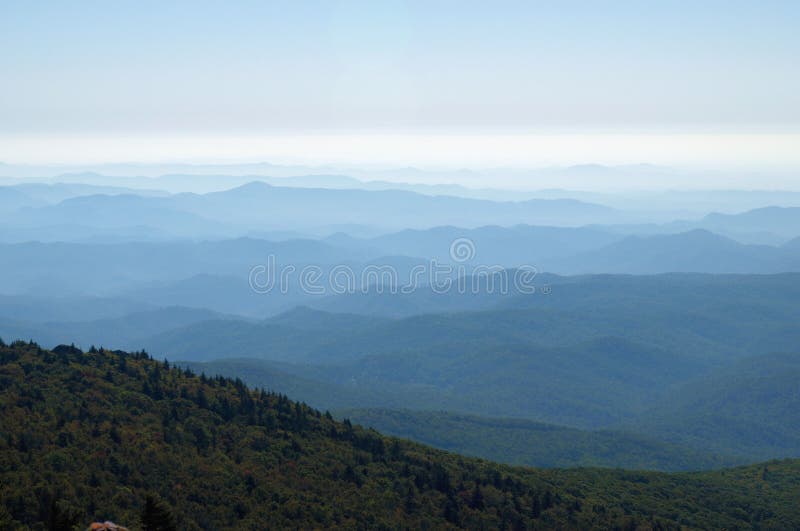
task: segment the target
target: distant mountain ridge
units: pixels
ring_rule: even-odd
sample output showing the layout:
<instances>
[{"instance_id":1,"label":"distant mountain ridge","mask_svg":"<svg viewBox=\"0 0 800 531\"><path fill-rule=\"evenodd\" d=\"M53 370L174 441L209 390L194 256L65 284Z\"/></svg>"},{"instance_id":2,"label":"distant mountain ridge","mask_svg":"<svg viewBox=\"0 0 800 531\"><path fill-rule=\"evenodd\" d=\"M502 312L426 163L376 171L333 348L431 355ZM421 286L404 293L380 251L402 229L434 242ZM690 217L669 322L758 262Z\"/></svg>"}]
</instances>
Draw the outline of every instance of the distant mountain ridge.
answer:
<instances>
[{"instance_id":1,"label":"distant mountain ridge","mask_svg":"<svg viewBox=\"0 0 800 531\"><path fill-rule=\"evenodd\" d=\"M800 255L790 246L746 245L703 229L696 229L685 233L649 236L630 236L599 249L582 253L566 259L557 259L552 262L552 271L569 274L606 273L651 274L679 272L736 273L780 273L800 270Z\"/></svg>"},{"instance_id":2,"label":"distant mountain ridge","mask_svg":"<svg viewBox=\"0 0 800 531\"><path fill-rule=\"evenodd\" d=\"M98 222L114 226L149 225L183 237L193 235L189 228L193 222L198 226L195 235L231 234L231 230L276 229L299 229L330 225L362 224L389 227L429 227L439 225L477 226L492 223L513 225L519 223L575 226L595 222L612 222L622 220L624 214L611 208L570 199L533 199L526 201L502 202L446 196L423 195L410 191L279 187L256 181L227 190L202 194L183 193L165 197L130 195L95 195L65 199L61 204L40 206L15 213L6 213L3 220L11 225L28 226L45 226L65 222L84 223L100 215ZM313 220L304 213L314 211Z\"/></svg>"}]
</instances>

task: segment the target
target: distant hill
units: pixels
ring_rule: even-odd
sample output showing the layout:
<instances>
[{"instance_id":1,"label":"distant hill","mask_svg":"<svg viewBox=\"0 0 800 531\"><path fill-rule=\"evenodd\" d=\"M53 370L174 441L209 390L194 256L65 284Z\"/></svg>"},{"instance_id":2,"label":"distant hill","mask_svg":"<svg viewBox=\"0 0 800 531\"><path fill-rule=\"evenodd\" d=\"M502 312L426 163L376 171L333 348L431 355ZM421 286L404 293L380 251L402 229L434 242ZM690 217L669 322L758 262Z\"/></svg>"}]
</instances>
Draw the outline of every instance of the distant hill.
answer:
<instances>
[{"instance_id":1,"label":"distant hill","mask_svg":"<svg viewBox=\"0 0 800 531\"><path fill-rule=\"evenodd\" d=\"M84 224L74 224L61 221L54 224L30 226L15 226L5 225L0 228L0 243L25 243L34 241L43 243L72 242L82 244L117 244L125 242L161 242L175 239L176 235L151 226L139 225L108 227L93 225L91 220Z\"/></svg>"},{"instance_id":2,"label":"distant hill","mask_svg":"<svg viewBox=\"0 0 800 531\"><path fill-rule=\"evenodd\" d=\"M177 237L204 238L236 237L251 231L278 230L309 231L325 226L360 225L385 228L426 228L443 225L473 227L490 224L513 225L520 223L577 227L584 224L621 222L626 219L624 213L605 206L568 199L531 199L524 201L493 201L441 195L435 196L400 190L364 190L273 186L261 181L253 181L231 189L200 194L184 193L160 197L126 194L99 194L68 198L59 203L3 213L2 222L20 228L45 227L62 223L119 228L145 226Z\"/></svg>"},{"instance_id":3,"label":"distant hill","mask_svg":"<svg viewBox=\"0 0 800 531\"><path fill-rule=\"evenodd\" d=\"M283 361L294 361L299 362L324 354L326 344L336 339L310 333L306 330L262 322L253 322L237 320L212 320L165 331L142 340L143 346L151 351L160 353L172 359L203 361L220 357L240 357L244 352L246 356ZM213 337L224 338L219 347L214 348L207 342ZM347 332L343 331L334 337L343 337Z\"/></svg>"},{"instance_id":4,"label":"distant hill","mask_svg":"<svg viewBox=\"0 0 800 531\"><path fill-rule=\"evenodd\" d=\"M599 249L581 253L569 258L554 261L552 271L568 274L609 273L650 274L678 272L735 273L776 273L800 270L800 254L788 247L779 247L763 245L746 245L705 230L697 229L686 233L651 236L630 236Z\"/></svg>"},{"instance_id":5,"label":"distant hill","mask_svg":"<svg viewBox=\"0 0 800 531\"><path fill-rule=\"evenodd\" d=\"M8 186L0 186L0 215L5 215L19 210L23 208L43 205L44 202L33 197L14 187Z\"/></svg>"},{"instance_id":6,"label":"distant hill","mask_svg":"<svg viewBox=\"0 0 800 531\"><path fill-rule=\"evenodd\" d=\"M233 378L240 378L252 387L269 389L294 398L319 409L344 410L368 406L375 407L404 408L405 395L391 393L384 389L373 389L331 382L304 376L296 367L284 363L248 358L225 358L203 362L178 361L179 366L189 368L199 374L218 375Z\"/></svg>"},{"instance_id":7,"label":"distant hill","mask_svg":"<svg viewBox=\"0 0 800 531\"><path fill-rule=\"evenodd\" d=\"M800 526L800 510L795 502L800 492L800 461L782 461L716 472L684 474L588 469L542 471L496 465L389 438L331 418L283 396L249 389L238 380L199 377L140 355L105 351L85 353L65 345L48 352L31 343L0 346L0 417L4 433L0 440L0 458L10 466L0 467L0 528L72 528L93 520L111 519L134 528L140 525L146 498L154 499L165 517L174 518L179 529L327 528L332 527L361 528L704 528L794 528Z\"/></svg>"},{"instance_id":8,"label":"distant hill","mask_svg":"<svg viewBox=\"0 0 800 531\"><path fill-rule=\"evenodd\" d=\"M445 196L430 196L404 191L391 190L377 191L279 187L260 182L252 182L234 189L202 195L184 194L174 196L170 203L176 208L199 215L212 216L217 215L231 223L242 225L265 224L276 226L298 228L328 224L363 224L390 227L429 227L439 225L479 226L491 223L506 224L520 223L577 226L594 221L619 219L619 213L611 208L569 199L547 200L531 200L519 202L497 202ZM306 212L314 212L313 218L307 217Z\"/></svg>"},{"instance_id":9,"label":"distant hill","mask_svg":"<svg viewBox=\"0 0 800 531\"><path fill-rule=\"evenodd\" d=\"M157 196L167 196L166 192L154 189L136 189L122 186L85 184L79 183L62 183L58 182L48 183L34 182L30 183L19 183L12 187L40 201L50 203L57 203L74 197L97 195L124 195Z\"/></svg>"},{"instance_id":10,"label":"distant hill","mask_svg":"<svg viewBox=\"0 0 800 531\"><path fill-rule=\"evenodd\" d=\"M44 292L51 296L67 294L93 295L122 294L159 282L163 283L174 282L203 274L212 275L237 276L246 283L253 266L267 266L270 255L274 257L276 266L290 264L300 269L307 264L321 266L346 263L359 255L350 250L339 249L318 241L310 240L298 240L276 242L247 238L195 242L187 240L155 243L132 242L111 244L45 243L32 242L13 244L0 244L0 254L4 259L0 264L0 293ZM166 303L171 305L182 304L178 299Z\"/></svg>"},{"instance_id":11,"label":"distant hill","mask_svg":"<svg viewBox=\"0 0 800 531\"><path fill-rule=\"evenodd\" d=\"M700 226L712 231L751 233L760 232L767 232L777 234L789 238L795 238L800 236L800 207L787 207L769 206L750 210L736 214L710 213L699 222Z\"/></svg>"},{"instance_id":12,"label":"distant hill","mask_svg":"<svg viewBox=\"0 0 800 531\"><path fill-rule=\"evenodd\" d=\"M222 221L214 220L204 215L180 210L171 204L170 198L163 197L147 197L133 194L113 195L99 194L68 198L56 204L21 210L5 217L4 222L12 226L23 228L45 227L62 224L91 226L120 229L127 229L137 226L144 226L159 230L176 238L195 237L201 235L207 238L212 237L236 236L235 231Z\"/></svg>"},{"instance_id":13,"label":"distant hill","mask_svg":"<svg viewBox=\"0 0 800 531\"><path fill-rule=\"evenodd\" d=\"M167 307L141 312L132 313L121 317L107 318L88 321L46 321L40 324L21 321L0 317L0 337L28 339L38 337L41 344L51 347L68 342L87 348L94 344L98 346L109 345L118 348L140 349L143 339L161 332L195 323L225 317L209 310L178 307Z\"/></svg>"},{"instance_id":14,"label":"distant hill","mask_svg":"<svg viewBox=\"0 0 800 531\"><path fill-rule=\"evenodd\" d=\"M270 324L286 326L312 332L334 332L344 330L361 329L386 324L388 318L342 313L328 313L305 306L300 306L269 319Z\"/></svg>"},{"instance_id":15,"label":"distant hill","mask_svg":"<svg viewBox=\"0 0 800 531\"><path fill-rule=\"evenodd\" d=\"M683 470L716 468L732 463L733 459L704 454L693 449L662 442L639 434L605 430L587 431L518 419L489 418L443 412L377 409L343 410L339 415L387 434L407 438L449 451L511 464L541 467L560 467L593 466L635 469L662 470Z\"/></svg>"},{"instance_id":16,"label":"distant hill","mask_svg":"<svg viewBox=\"0 0 800 531\"><path fill-rule=\"evenodd\" d=\"M187 278L170 281L155 281L128 291L122 291L125 297L159 306L177 305L255 318L261 318L304 301L305 297L294 292L281 294L281 296L259 294L252 289L246 276L240 271L238 276L233 274L197 274Z\"/></svg>"},{"instance_id":17,"label":"distant hill","mask_svg":"<svg viewBox=\"0 0 800 531\"><path fill-rule=\"evenodd\" d=\"M723 451L752 456L757 459L766 455L800 456L800 394L797 389L800 378L800 355L795 347L791 353L763 355L745 358L676 389L673 397L643 416L637 427L662 438L716 451Z\"/></svg>"},{"instance_id":18,"label":"distant hill","mask_svg":"<svg viewBox=\"0 0 800 531\"><path fill-rule=\"evenodd\" d=\"M396 291L371 289L354 291L350 293L335 294L307 301L307 306L328 312L373 315L395 318L430 313L471 311L493 309L504 301L520 294L520 290L514 285L514 271L504 271L504 273L488 277L479 275L464 278L462 290L454 279L449 285L443 283L444 289L431 289L431 285L423 283L413 289ZM542 286L551 275L538 275L531 284Z\"/></svg>"},{"instance_id":19,"label":"distant hill","mask_svg":"<svg viewBox=\"0 0 800 531\"><path fill-rule=\"evenodd\" d=\"M791 240L787 242L783 245L784 248L793 251L800 251L800 237Z\"/></svg>"},{"instance_id":20,"label":"distant hill","mask_svg":"<svg viewBox=\"0 0 800 531\"><path fill-rule=\"evenodd\" d=\"M549 270L550 259L568 256L597 249L620 240L622 236L597 229L518 225L511 227L487 226L470 229L455 227L437 227L425 230L407 230L370 239L363 243L383 250L386 254L398 254L436 259L441 262L451 262L450 249L452 242L460 238L466 238L470 240L474 253L471 263L517 267L523 265L535 266L541 270Z\"/></svg>"},{"instance_id":21,"label":"distant hill","mask_svg":"<svg viewBox=\"0 0 800 531\"><path fill-rule=\"evenodd\" d=\"M107 318L114 318L145 311L154 310L153 306L140 302L133 301L119 297L105 297L79 296L62 297L51 295L34 296L26 295L0 295L0 317L16 321L41 323L51 321L92 321Z\"/></svg>"}]
</instances>

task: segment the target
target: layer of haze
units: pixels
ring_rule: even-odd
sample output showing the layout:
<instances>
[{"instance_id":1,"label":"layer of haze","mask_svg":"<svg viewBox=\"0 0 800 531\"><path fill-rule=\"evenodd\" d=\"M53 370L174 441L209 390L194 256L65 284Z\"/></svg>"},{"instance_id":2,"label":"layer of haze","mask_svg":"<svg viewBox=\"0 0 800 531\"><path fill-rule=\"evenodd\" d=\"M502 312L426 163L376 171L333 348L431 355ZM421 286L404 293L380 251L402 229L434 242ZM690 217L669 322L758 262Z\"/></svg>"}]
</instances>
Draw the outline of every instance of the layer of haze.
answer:
<instances>
[{"instance_id":1,"label":"layer of haze","mask_svg":"<svg viewBox=\"0 0 800 531\"><path fill-rule=\"evenodd\" d=\"M0 160L12 163L188 162L253 161L312 164L416 165L426 167L538 167L554 165L647 163L682 167L779 171L800 167L800 77L799 4L795 2L525 2L328 2L25 2L9 0L0 6L0 143ZM749 182L750 186L784 186L784 178Z\"/></svg>"}]
</instances>

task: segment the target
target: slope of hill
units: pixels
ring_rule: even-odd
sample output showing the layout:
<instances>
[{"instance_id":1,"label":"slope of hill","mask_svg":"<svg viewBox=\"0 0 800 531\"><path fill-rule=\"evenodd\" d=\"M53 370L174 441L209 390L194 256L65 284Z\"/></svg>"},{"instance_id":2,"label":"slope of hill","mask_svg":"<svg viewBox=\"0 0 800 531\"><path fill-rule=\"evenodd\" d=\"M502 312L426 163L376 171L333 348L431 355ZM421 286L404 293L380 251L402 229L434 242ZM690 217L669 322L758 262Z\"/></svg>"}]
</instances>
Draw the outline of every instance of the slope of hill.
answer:
<instances>
[{"instance_id":1,"label":"slope of hill","mask_svg":"<svg viewBox=\"0 0 800 531\"><path fill-rule=\"evenodd\" d=\"M56 224L29 227L11 226L5 223L0 229L0 243L19 243L34 242L49 243L64 242L102 244L116 244L124 242L163 242L175 239L174 235L153 227L138 225L119 227L108 227L86 224L75 224L65 222Z\"/></svg>"},{"instance_id":2,"label":"slope of hill","mask_svg":"<svg viewBox=\"0 0 800 531\"><path fill-rule=\"evenodd\" d=\"M706 230L697 229L685 233L649 236L631 236L602 248L582 253L569 258L554 261L552 271L568 274L607 273L648 274L679 272L732 273L775 273L797 271L800 266L800 257L789 248L764 245L745 245Z\"/></svg>"},{"instance_id":3,"label":"slope of hill","mask_svg":"<svg viewBox=\"0 0 800 531\"><path fill-rule=\"evenodd\" d=\"M157 334L143 340L143 347L172 359L203 361L220 357L240 357L244 352L246 356L279 361L290 361L301 362L324 354L324 348L328 343L345 336L346 330L332 337L318 334L311 334L306 330L279 325L273 325L269 321L253 322L238 320L213 320L205 322L196 323ZM224 338L217 349L207 343L213 337Z\"/></svg>"},{"instance_id":4,"label":"slope of hill","mask_svg":"<svg viewBox=\"0 0 800 531\"><path fill-rule=\"evenodd\" d=\"M503 299L519 294L512 285L507 292L501 291L499 282L493 290L480 289L472 290L472 285L474 276L467 280L469 288L462 291L457 289L433 290L427 284L405 292L398 290L395 294L385 290L359 290L349 293L331 295L306 302L309 307L328 312L337 312L366 315L374 315L392 318L398 318L431 313L473 311L493 308L500 304Z\"/></svg>"},{"instance_id":5,"label":"slope of hill","mask_svg":"<svg viewBox=\"0 0 800 531\"><path fill-rule=\"evenodd\" d=\"M469 238L474 248L474 263L515 267L522 265L531 265L544 270L551 270L549 260L558 257L564 257L600 248L619 240L622 236L595 228L582 228L518 225L511 227L487 226L470 229L455 227L437 227L425 230L406 230L362 241L361 245L368 245L382 249L385 253L434 258L441 262L451 262L450 247L452 242L460 238Z\"/></svg>"},{"instance_id":6,"label":"slope of hill","mask_svg":"<svg viewBox=\"0 0 800 531\"><path fill-rule=\"evenodd\" d=\"M343 330L361 329L373 327L387 323L388 319L383 317L341 313L332 313L316 310L306 306L299 306L268 319L271 324L291 327L312 332L325 332L330 333Z\"/></svg>"},{"instance_id":7,"label":"slope of hill","mask_svg":"<svg viewBox=\"0 0 800 531\"><path fill-rule=\"evenodd\" d=\"M712 231L741 232L767 232L777 234L789 238L797 237L800 233L800 207L789 207L767 206L769 207L758 208L735 214L713 213L707 215L699 222L700 226Z\"/></svg>"},{"instance_id":8,"label":"slope of hill","mask_svg":"<svg viewBox=\"0 0 800 531\"><path fill-rule=\"evenodd\" d=\"M43 201L39 200L12 186L0 186L0 215L15 212L23 208L43 205Z\"/></svg>"},{"instance_id":9,"label":"slope of hill","mask_svg":"<svg viewBox=\"0 0 800 531\"><path fill-rule=\"evenodd\" d=\"M199 214L183 211L172 206L169 198L149 197L131 194L115 195L100 194L69 198L56 204L33 208L27 208L6 216L3 221L9 225L23 227L44 227L63 224L99 226L109 228L127 228L135 226L144 226L158 229L175 237L218 237L236 235L222 221L210 219Z\"/></svg>"},{"instance_id":10,"label":"slope of hill","mask_svg":"<svg viewBox=\"0 0 800 531\"><path fill-rule=\"evenodd\" d=\"M695 470L715 468L736 463L733 459L700 452L687 447L666 443L634 433L606 430L588 431L517 419L492 418L441 412L377 409L337 411L338 415L386 434L406 438L449 451L515 465L543 467L568 467L585 466L656 470Z\"/></svg>"},{"instance_id":11,"label":"slope of hill","mask_svg":"<svg viewBox=\"0 0 800 531\"><path fill-rule=\"evenodd\" d=\"M716 451L723 451L760 459L765 455L800 456L800 353L786 353L749 357L717 370L700 380L690 382L676 389L674 397L643 416L636 428L664 439Z\"/></svg>"},{"instance_id":12,"label":"slope of hill","mask_svg":"<svg viewBox=\"0 0 800 531\"><path fill-rule=\"evenodd\" d=\"M142 188L136 189L105 184L99 185L56 182L49 183L41 182L21 182L13 186L13 188L28 195L36 200L49 203L55 203L76 197L95 195L128 195L151 196L167 196L167 192L154 189L148 189Z\"/></svg>"},{"instance_id":13,"label":"slope of hill","mask_svg":"<svg viewBox=\"0 0 800 531\"><path fill-rule=\"evenodd\" d=\"M784 243L782 247L791 251L800 251L800 237L797 237Z\"/></svg>"},{"instance_id":14,"label":"slope of hill","mask_svg":"<svg viewBox=\"0 0 800 531\"><path fill-rule=\"evenodd\" d=\"M466 528L612 528L794 528L799 527L800 461L784 461L711 473L673 474L586 469L545 471L505 467L391 439L332 419L283 396L253 391L236 380L200 378L139 355L105 351L84 353L66 346L45 352L32 343L0 347L0 411L4 435L0 440L0 525L4 528L69 527L93 520L109 519L136 527L147 495L160 497L183 529L232 529L273 527Z\"/></svg>"},{"instance_id":15,"label":"slope of hill","mask_svg":"<svg viewBox=\"0 0 800 531\"><path fill-rule=\"evenodd\" d=\"M80 296L70 297L46 296L38 297L27 295L0 295L0 316L11 320L32 322L65 321L69 320L90 321L106 318L117 318L133 313L152 310L152 306L142 303L116 297L102 297Z\"/></svg>"},{"instance_id":16,"label":"slope of hill","mask_svg":"<svg viewBox=\"0 0 800 531\"><path fill-rule=\"evenodd\" d=\"M514 270L506 270L503 274L510 284L509 289L503 292L500 282L478 282L479 289L473 290L474 278L467 278L463 283L470 288L463 291L452 289L437 292L424 285L407 293L396 293L371 291L329 296L307 303L311 307L333 312L402 317L431 313L498 310L496 309L548 309L564 311L586 310L593 307L624 308L635 310L653 308L657 310L701 311L722 315L735 314L746 316L739 311L743 308L766 310L769 317L785 311L800 316L800 308L795 302L800 295L800 273L789 273L768 275L750 274L724 274L682 273L650 275L607 274L568 276L538 273L531 284L536 288L535 293L526 294L513 287Z\"/></svg>"},{"instance_id":17,"label":"slope of hill","mask_svg":"<svg viewBox=\"0 0 800 531\"><path fill-rule=\"evenodd\" d=\"M188 368L196 373L242 379L249 387L264 388L289 396L319 409L342 410L366 407L364 406L399 408L404 407L405 397L402 393L393 393L386 389L372 389L361 386L343 385L306 376L295 366L249 358L228 358L205 362L197 362L177 361L177 365Z\"/></svg>"},{"instance_id":18,"label":"slope of hill","mask_svg":"<svg viewBox=\"0 0 800 531\"><path fill-rule=\"evenodd\" d=\"M165 306L176 305L201 309L209 309L217 312L257 318L262 318L281 309L300 303L307 298L294 290L281 293L280 297L260 294L253 290L247 277L243 275L201 273L190 277L172 281L153 282L135 289L122 292L129 298L149 304Z\"/></svg>"},{"instance_id":19,"label":"slope of hill","mask_svg":"<svg viewBox=\"0 0 800 531\"><path fill-rule=\"evenodd\" d=\"M0 244L0 291L7 293L44 292L51 296L64 293L93 294L107 294L111 292L128 292L152 282L173 282L199 275L233 275L246 280L253 266L266 265L270 256L276 257L276 266L291 264L299 269L308 264L320 265L345 263L357 256L352 250L338 249L317 241L303 240L276 242L246 238L228 240L194 242L185 240L157 243L134 242L113 244L41 243Z\"/></svg>"}]
</instances>

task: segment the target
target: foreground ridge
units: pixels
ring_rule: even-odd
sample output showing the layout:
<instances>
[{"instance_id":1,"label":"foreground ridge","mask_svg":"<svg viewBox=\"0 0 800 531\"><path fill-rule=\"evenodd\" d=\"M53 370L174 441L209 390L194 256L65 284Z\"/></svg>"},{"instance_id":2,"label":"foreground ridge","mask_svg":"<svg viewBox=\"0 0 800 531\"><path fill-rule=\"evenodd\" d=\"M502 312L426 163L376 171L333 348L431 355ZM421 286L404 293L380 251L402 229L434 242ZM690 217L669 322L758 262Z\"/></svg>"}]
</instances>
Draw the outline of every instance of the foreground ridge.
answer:
<instances>
[{"instance_id":1,"label":"foreground ridge","mask_svg":"<svg viewBox=\"0 0 800 531\"><path fill-rule=\"evenodd\" d=\"M542 470L504 466L451 454L406 441L385 437L274 393L246 388L241 380L201 375L153 359L147 354L92 349L88 352L63 344L49 352L32 343L0 344L0 529L69 529L92 521L119 520L134 529L144 528L155 507L180 529L365 527L376 528L607 528L636 529L713 528L800 528L800 460L786 460L713 472L672 474L596 469Z\"/></svg>"}]
</instances>

